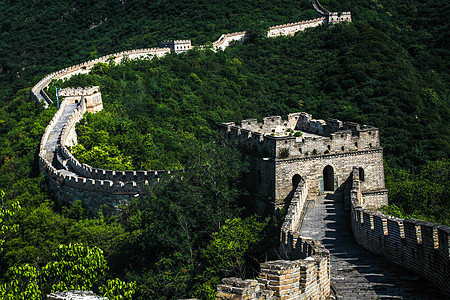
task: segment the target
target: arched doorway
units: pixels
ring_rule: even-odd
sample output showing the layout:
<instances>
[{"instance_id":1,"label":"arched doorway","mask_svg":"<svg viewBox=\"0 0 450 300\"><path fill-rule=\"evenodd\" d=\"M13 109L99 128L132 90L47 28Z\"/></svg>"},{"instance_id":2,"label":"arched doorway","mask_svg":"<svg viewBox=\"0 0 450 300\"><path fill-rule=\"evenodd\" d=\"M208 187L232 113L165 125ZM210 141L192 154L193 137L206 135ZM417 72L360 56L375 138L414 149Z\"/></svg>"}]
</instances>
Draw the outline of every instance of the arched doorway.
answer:
<instances>
[{"instance_id":1,"label":"arched doorway","mask_svg":"<svg viewBox=\"0 0 450 300\"><path fill-rule=\"evenodd\" d=\"M332 167L332 166L329 165L324 168L323 173L324 187L324 191L334 191L334 171Z\"/></svg>"},{"instance_id":2,"label":"arched doorway","mask_svg":"<svg viewBox=\"0 0 450 300\"><path fill-rule=\"evenodd\" d=\"M292 179L292 183L293 189L296 189L297 187L300 183L302 179L302 178L299 174L295 174Z\"/></svg>"}]
</instances>

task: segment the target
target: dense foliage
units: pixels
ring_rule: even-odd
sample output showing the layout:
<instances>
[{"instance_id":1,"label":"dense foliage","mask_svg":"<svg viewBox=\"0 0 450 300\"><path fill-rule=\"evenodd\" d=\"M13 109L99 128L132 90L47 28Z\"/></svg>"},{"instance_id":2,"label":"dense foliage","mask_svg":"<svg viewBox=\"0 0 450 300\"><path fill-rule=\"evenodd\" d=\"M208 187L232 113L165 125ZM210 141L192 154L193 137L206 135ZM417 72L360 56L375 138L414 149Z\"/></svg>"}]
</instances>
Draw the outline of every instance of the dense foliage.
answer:
<instances>
[{"instance_id":1,"label":"dense foliage","mask_svg":"<svg viewBox=\"0 0 450 300\"><path fill-rule=\"evenodd\" d=\"M80 290L84 291L96 289L100 289L102 295L108 295L110 300L131 300L134 293L135 283L125 283L117 278L113 280L106 280L105 277L108 267L102 250L95 246L91 248L82 244L71 244L67 245L59 245L57 250L52 256L52 260L42 267L26 264L19 266L12 266L9 271L12 280L0 285L0 293L1 299L8 300L34 300L47 299L47 294L59 291Z\"/></svg>"},{"instance_id":2,"label":"dense foliage","mask_svg":"<svg viewBox=\"0 0 450 300\"><path fill-rule=\"evenodd\" d=\"M256 34L267 26L316 17L307 1L147 1L143 0L61 1L42 1L8 0L0 3L0 40L0 189L4 190L3 207L9 209L20 202L21 208L2 220L2 224L16 230L1 236L4 250L0 255L1 282L12 280L6 271L13 266L45 267L61 244L79 243L103 249L110 266L109 276L138 282L136 299L168 299L192 296L203 298L213 297L215 285L221 276L250 274L259 260L272 257L278 235L277 222L247 217L251 212L242 208L246 201L239 179L245 168L238 156L221 142L215 131L218 122L281 114L302 110L324 119L331 117L373 125L380 128L386 163L386 178L392 205L385 210L398 216L413 217L449 224L448 182L449 108L448 24L442 20L442 13L449 10L449 1L323 0L322 5L331 10L352 10L354 23L312 29L291 38L264 39L256 35L249 41L218 53L196 50L151 61L127 61L120 65L98 64L90 76L78 76L65 83L55 83L58 87L100 85L105 106L101 113L87 116L78 127L80 144L73 149L80 159L93 165L114 169L186 169L182 174L161 180L148 197L131 205L117 217L99 216L91 218L80 203L61 207L55 203L38 171L37 156L40 137L57 108L40 111L29 99L29 88L45 74L87 59L122 50L158 46L163 39L191 38L196 45L216 40L222 33L249 29ZM227 243L236 246L234 254L214 250ZM244 238L241 245L232 242L237 235ZM31 267L22 272L34 273ZM54 85L48 92L54 95ZM111 287L121 286L110 282Z\"/></svg>"}]
</instances>

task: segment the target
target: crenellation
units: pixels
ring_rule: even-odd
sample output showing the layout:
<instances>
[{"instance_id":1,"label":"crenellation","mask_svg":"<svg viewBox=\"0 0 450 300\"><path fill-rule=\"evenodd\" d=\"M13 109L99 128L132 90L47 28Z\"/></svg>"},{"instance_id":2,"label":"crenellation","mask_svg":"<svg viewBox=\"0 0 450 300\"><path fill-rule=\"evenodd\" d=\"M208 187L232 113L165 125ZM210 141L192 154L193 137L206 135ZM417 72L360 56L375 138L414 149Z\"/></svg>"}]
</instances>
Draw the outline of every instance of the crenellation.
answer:
<instances>
[{"instance_id":1,"label":"crenellation","mask_svg":"<svg viewBox=\"0 0 450 300\"><path fill-rule=\"evenodd\" d=\"M263 297L268 294L276 299L327 299L331 292L330 285L330 253L320 243L309 238L300 236L298 231L301 215L307 198L308 190L308 185L306 180L300 180L298 184L284 221L280 235L280 254L284 257L292 260L282 260L272 261L260 264L260 272L258 278L258 283L263 296L252 295L251 297L241 298L243 291L232 289L234 278L223 280L224 284L218 286L218 290L217 299L269 299Z\"/></svg>"},{"instance_id":2,"label":"crenellation","mask_svg":"<svg viewBox=\"0 0 450 300\"><path fill-rule=\"evenodd\" d=\"M446 297L450 297L450 285L448 281L448 276L450 272L449 239L450 228L448 226L440 225L418 220L408 219L405 220L389 216L359 207L357 201L351 201L352 226L353 232L357 242L369 250L383 256L390 261L400 265L410 270L420 273L438 286ZM359 180L358 169L356 169L352 172L353 180L353 185L352 189L360 189L362 185L358 185ZM369 225L365 220L370 220Z\"/></svg>"},{"instance_id":3,"label":"crenellation","mask_svg":"<svg viewBox=\"0 0 450 300\"><path fill-rule=\"evenodd\" d=\"M238 127L233 123L224 123L220 125L220 130L226 133L230 140L236 140L243 151L251 155L251 169L255 171L253 177L258 178L265 173L269 165L273 165L274 173L268 173L269 178L258 185L258 192L263 197L273 197L278 208L283 205L292 189L292 179L295 174L309 181L309 195L313 197L328 190L339 191L351 173L354 166L360 168L362 193L358 196L365 206L375 209L387 203L387 191L384 187L384 172L382 150L379 140L378 129L374 127L355 123L344 122L334 119L329 119L328 123L320 119L313 119L311 115L303 112L289 114L287 120L283 120L280 116L265 117L261 123L254 119L243 120ZM274 184L270 178L276 178Z\"/></svg>"}]
</instances>

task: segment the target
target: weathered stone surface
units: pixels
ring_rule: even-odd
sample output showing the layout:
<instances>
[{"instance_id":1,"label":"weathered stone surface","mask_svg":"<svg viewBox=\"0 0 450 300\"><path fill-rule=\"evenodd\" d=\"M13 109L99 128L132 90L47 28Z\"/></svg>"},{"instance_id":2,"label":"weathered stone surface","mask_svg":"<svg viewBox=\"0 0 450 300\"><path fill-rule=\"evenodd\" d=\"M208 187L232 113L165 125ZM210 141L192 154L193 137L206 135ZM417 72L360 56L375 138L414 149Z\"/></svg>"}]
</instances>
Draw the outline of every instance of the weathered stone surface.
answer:
<instances>
[{"instance_id":1,"label":"weathered stone surface","mask_svg":"<svg viewBox=\"0 0 450 300\"><path fill-rule=\"evenodd\" d=\"M331 119L326 121L312 119L311 115L303 112L289 114L286 121L279 116L266 117L261 124L254 120L243 120L239 127L232 123L224 123L220 125L221 130L232 140L237 140L242 150L249 154L249 159L253 181L249 182L249 186L255 187L252 192L266 198L274 199L276 207L283 207L291 200L299 181L303 179L308 183L308 195L311 200L327 191L342 191L354 167L359 168L361 176L361 191L367 194L365 201L366 207L375 209L387 203L387 194L384 183L383 150L380 145L379 130L375 127ZM302 136L296 137L296 133Z\"/></svg>"},{"instance_id":2,"label":"weathered stone surface","mask_svg":"<svg viewBox=\"0 0 450 300\"><path fill-rule=\"evenodd\" d=\"M386 299L390 298L399 299L443 299L443 297L434 286L419 275L412 273L397 265L393 264L361 247L355 240L352 234L349 213L344 210L344 203L340 198L336 199L334 195L329 194L320 197L313 208L308 211L301 229L301 233L312 237L322 242L325 247L330 251L331 281L342 299Z\"/></svg>"},{"instance_id":3,"label":"weathered stone surface","mask_svg":"<svg viewBox=\"0 0 450 300\"><path fill-rule=\"evenodd\" d=\"M108 300L108 298L95 295L93 292L89 291L79 291L73 290L71 291L55 292L48 295L47 296L47 300Z\"/></svg>"}]
</instances>

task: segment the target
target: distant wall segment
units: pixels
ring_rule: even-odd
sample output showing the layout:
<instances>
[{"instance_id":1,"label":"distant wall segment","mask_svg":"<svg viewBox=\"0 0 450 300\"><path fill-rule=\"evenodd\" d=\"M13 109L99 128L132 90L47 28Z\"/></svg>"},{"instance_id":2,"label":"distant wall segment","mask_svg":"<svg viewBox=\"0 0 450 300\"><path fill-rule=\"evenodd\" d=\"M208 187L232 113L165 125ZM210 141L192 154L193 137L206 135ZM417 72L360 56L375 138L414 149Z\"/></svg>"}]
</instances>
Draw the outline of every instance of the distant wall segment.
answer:
<instances>
[{"instance_id":1,"label":"distant wall segment","mask_svg":"<svg viewBox=\"0 0 450 300\"><path fill-rule=\"evenodd\" d=\"M119 204L126 204L136 196L147 193L147 189L149 184L158 180L159 176L168 172L148 171L116 171L97 169L81 163L69 152L67 145L73 144L76 124L90 108L92 113L98 111L102 106L100 92L97 87L80 89L67 89L62 91L62 95L68 97L63 100L59 109L44 132L41 142L39 156L40 169L44 172L49 182L49 186L54 192L60 203L82 200L85 205L93 212L97 212L102 206L106 205L113 211L118 209Z\"/></svg>"},{"instance_id":2,"label":"distant wall segment","mask_svg":"<svg viewBox=\"0 0 450 300\"><path fill-rule=\"evenodd\" d=\"M165 55L170 52L170 48L147 48L145 49L137 49L128 51L124 51L108 55L63 69L59 71L47 75L34 86L31 91L31 97L37 102L41 104L46 108L52 103L52 101L45 92L45 88L47 88L52 80L65 79L77 74L84 74L89 73L93 66L98 63L106 63L112 60L118 63L124 58L127 57L131 59L150 57L160 57Z\"/></svg>"}]
</instances>

